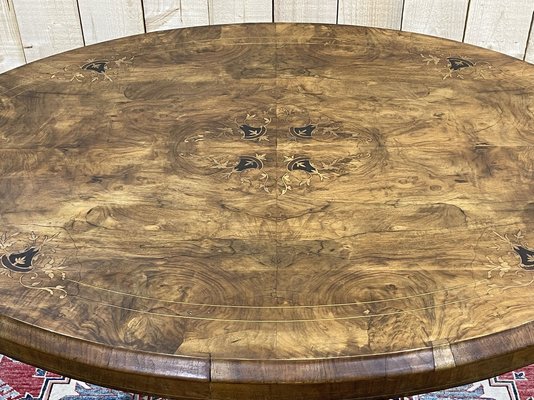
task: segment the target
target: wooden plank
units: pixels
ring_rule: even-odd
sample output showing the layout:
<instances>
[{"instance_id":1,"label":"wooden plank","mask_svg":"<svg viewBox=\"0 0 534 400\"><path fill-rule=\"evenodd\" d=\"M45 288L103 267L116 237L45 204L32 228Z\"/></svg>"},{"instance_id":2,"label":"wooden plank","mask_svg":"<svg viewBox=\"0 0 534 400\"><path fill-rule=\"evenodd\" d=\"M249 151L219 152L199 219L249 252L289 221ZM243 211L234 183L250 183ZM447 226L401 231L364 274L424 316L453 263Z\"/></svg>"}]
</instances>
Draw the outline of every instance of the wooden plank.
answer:
<instances>
[{"instance_id":1,"label":"wooden plank","mask_svg":"<svg viewBox=\"0 0 534 400\"><path fill-rule=\"evenodd\" d=\"M462 41L467 15L469 0L405 0L402 30L426 34L455 40Z\"/></svg>"},{"instance_id":2,"label":"wooden plank","mask_svg":"<svg viewBox=\"0 0 534 400\"><path fill-rule=\"evenodd\" d=\"M17 18L26 60L30 62L47 56L83 46L84 44L76 0L12 0Z\"/></svg>"},{"instance_id":3,"label":"wooden plank","mask_svg":"<svg viewBox=\"0 0 534 400\"><path fill-rule=\"evenodd\" d=\"M209 20L210 24L220 24L246 22L272 22L272 4L271 0L208 0L209 10Z\"/></svg>"},{"instance_id":4,"label":"wooden plank","mask_svg":"<svg viewBox=\"0 0 534 400\"><path fill-rule=\"evenodd\" d=\"M78 0L79 9L85 41L86 44L92 44L117 38L142 33L144 33L144 18L141 0Z\"/></svg>"},{"instance_id":5,"label":"wooden plank","mask_svg":"<svg viewBox=\"0 0 534 400\"><path fill-rule=\"evenodd\" d=\"M205 25L209 25L208 10L208 2L195 0L143 0L146 29L148 32L192 26Z\"/></svg>"},{"instance_id":6,"label":"wooden plank","mask_svg":"<svg viewBox=\"0 0 534 400\"><path fill-rule=\"evenodd\" d=\"M493 0L471 0L470 10L468 17L465 39L465 42L495 50L522 59L524 56L531 20L532 13L534 12L534 2L531 0L509 0L505 2L496 2Z\"/></svg>"},{"instance_id":7,"label":"wooden plank","mask_svg":"<svg viewBox=\"0 0 534 400\"><path fill-rule=\"evenodd\" d=\"M274 0L274 18L275 22L294 22L325 23L337 23L337 0Z\"/></svg>"},{"instance_id":8,"label":"wooden plank","mask_svg":"<svg viewBox=\"0 0 534 400\"><path fill-rule=\"evenodd\" d=\"M533 11L531 22L530 32L530 36L528 44L525 55L525 61L532 63L534 63L534 13Z\"/></svg>"},{"instance_id":9,"label":"wooden plank","mask_svg":"<svg viewBox=\"0 0 534 400\"><path fill-rule=\"evenodd\" d=\"M339 0L339 23L344 24L368 26L393 29L400 29L402 17L403 0Z\"/></svg>"},{"instance_id":10,"label":"wooden plank","mask_svg":"<svg viewBox=\"0 0 534 400\"><path fill-rule=\"evenodd\" d=\"M0 73L24 64L25 63L25 59L17 23L13 7L11 5L9 0L0 0Z\"/></svg>"}]
</instances>

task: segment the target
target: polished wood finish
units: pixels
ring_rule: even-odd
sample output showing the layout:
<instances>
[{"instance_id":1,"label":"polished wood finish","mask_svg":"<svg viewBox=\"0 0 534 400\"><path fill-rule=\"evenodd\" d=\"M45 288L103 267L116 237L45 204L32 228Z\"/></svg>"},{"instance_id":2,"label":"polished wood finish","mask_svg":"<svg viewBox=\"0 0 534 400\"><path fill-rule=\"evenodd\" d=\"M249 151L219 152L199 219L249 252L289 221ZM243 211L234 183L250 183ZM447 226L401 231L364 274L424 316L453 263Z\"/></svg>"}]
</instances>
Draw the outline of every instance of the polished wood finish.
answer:
<instances>
[{"instance_id":1,"label":"polished wood finish","mask_svg":"<svg viewBox=\"0 0 534 400\"><path fill-rule=\"evenodd\" d=\"M69 52L0 75L0 296L0 351L39 366L104 385L186 399L343 399L384 397L431 390L475 380L533 362L534 204L534 67L490 51L435 38L376 29L321 25L264 24L183 29L127 38Z\"/></svg>"}]
</instances>

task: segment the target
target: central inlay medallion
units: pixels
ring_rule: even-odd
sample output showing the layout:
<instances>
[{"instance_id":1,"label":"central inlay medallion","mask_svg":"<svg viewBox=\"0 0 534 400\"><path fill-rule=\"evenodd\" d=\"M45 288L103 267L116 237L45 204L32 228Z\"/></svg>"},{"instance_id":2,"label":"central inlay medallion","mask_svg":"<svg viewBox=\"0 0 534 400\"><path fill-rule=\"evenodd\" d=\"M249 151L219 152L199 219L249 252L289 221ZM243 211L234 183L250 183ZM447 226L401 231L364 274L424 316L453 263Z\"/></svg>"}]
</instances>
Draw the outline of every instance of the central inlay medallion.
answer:
<instances>
[{"instance_id":1,"label":"central inlay medallion","mask_svg":"<svg viewBox=\"0 0 534 400\"><path fill-rule=\"evenodd\" d=\"M357 170L376 156L379 148L379 132L352 123L348 124L292 106L278 106L276 110L244 112L236 116L233 120L213 122L210 126L201 127L195 126L193 131L183 127L182 137L178 139L175 152L181 167L205 175L214 175L239 183L240 188L256 189L267 193L283 195L289 192L319 190L325 190L328 184L340 177Z\"/></svg>"}]
</instances>

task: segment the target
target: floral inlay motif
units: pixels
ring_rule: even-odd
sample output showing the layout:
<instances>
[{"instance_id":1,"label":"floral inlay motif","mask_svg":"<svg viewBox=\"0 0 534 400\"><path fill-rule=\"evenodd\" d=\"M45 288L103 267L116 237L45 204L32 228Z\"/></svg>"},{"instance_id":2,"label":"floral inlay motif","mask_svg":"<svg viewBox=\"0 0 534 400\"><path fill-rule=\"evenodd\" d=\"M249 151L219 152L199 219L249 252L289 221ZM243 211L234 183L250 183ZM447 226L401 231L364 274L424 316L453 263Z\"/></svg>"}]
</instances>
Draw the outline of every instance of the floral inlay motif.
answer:
<instances>
[{"instance_id":1,"label":"floral inlay motif","mask_svg":"<svg viewBox=\"0 0 534 400\"><path fill-rule=\"evenodd\" d=\"M113 82L118 75L131 67L134 58L125 56L112 56L112 57L100 59L89 59L77 65L68 65L62 68L62 69L51 74L51 79L63 80L80 83L91 82L91 83L103 81Z\"/></svg>"},{"instance_id":2,"label":"floral inlay motif","mask_svg":"<svg viewBox=\"0 0 534 400\"><path fill-rule=\"evenodd\" d=\"M422 60L427 66L433 66L440 71L443 79L464 79L469 78L478 80L479 79L490 79L496 72L495 68L490 63L483 61L476 62L468 57L460 56L438 56L430 54L428 55L421 54Z\"/></svg>"},{"instance_id":3,"label":"floral inlay motif","mask_svg":"<svg viewBox=\"0 0 534 400\"><path fill-rule=\"evenodd\" d=\"M56 295L63 299L68 295L65 286L62 282L66 279L65 267L67 267L66 258L59 258L55 255L56 251L54 244L54 240L60 235L58 233L52 236L44 235L40 236L33 232L27 236L20 233L4 233L0 235L0 274L19 281L20 285L28 289L46 292L51 295Z\"/></svg>"},{"instance_id":4,"label":"floral inlay motif","mask_svg":"<svg viewBox=\"0 0 534 400\"><path fill-rule=\"evenodd\" d=\"M500 252L508 250L499 257L495 257L486 256L488 270L487 275L487 279L492 281L497 278L503 278L510 274L512 282L503 287L495 282L490 283L488 291L498 288L502 290L513 288L526 287L534 283L534 277L525 281L525 275L526 271L534 271L534 252L526 241L523 231L519 230L512 234L503 234L493 231L495 238L495 242L493 249Z\"/></svg>"}]
</instances>

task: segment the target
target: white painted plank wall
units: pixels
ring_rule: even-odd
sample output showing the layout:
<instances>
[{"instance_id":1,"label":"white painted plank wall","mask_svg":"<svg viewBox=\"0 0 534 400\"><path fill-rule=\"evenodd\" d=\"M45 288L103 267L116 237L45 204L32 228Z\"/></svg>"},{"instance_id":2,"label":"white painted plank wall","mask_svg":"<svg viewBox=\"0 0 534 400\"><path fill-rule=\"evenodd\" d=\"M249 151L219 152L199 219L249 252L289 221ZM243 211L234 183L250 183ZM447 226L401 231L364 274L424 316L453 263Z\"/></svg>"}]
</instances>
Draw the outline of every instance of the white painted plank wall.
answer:
<instances>
[{"instance_id":1,"label":"white painted plank wall","mask_svg":"<svg viewBox=\"0 0 534 400\"><path fill-rule=\"evenodd\" d=\"M144 17L143 13L142 0L78 0L78 4L85 43L87 45L135 34L144 33Z\"/></svg>"},{"instance_id":2,"label":"white painted plank wall","mask_svg":"<svg viewBox=\"0 0 534 400\"><path fill-rule=\"evenodd\" d=\"M534 0L508 0L504 1L486 0L471 0L470 9L465 38L465 42L473 44L508 54L514 57L523 59L528 39L528 35L534 10Z\"/></svg>"},{"instance_id":3,"label":"white painted plank wall","mask_svg":"<svg viewBox=\"0 0 534 400\"><path fill-rule=\"evenodd\" d=\"M76 0L11 0L15 10L25 55L28 62L61 52L80 47L84 45Z\"/></svg>"},{"instance_id":4,"label":"white painted plank wall","mask_svg":"<svg viewBox=\"0 0 534 400\"><path fill-rule=\"evenodd\" d=\"M446 38L458 41L462 41L467 15L469 0L405 0L403 19L402 30Z\"/></svg>"},{"instance_id":5,"label":"white painted plank wall","mask_svg":"<svg viewBox=\"0 0 534 400\"><path fill-rule=\"evenodd\" d=\"M0 0L0 73L25 64L25 59L16 18L13 7L9 0Z\"/></svg>"},{"instance_id":6,"label":"white painted plank wall","mask_svg":"<svg viewBox=\"0 0 534 400\"><path fill-rule=\"evenodd\" d=\"M534 11L533 13L532 20L530 30L530 36L525 57L525 61L532 63L534 63Z\"/></svg>"},{"instance_id":7,"label":"white painted plank wall","mask_svg":"<svg viewBox=\"0 0 534 400\"><path fill-rule=\"evenodd\" d=\"M403 0L339 0L339 17L338 22L342 24L357 25L391 29L400 29L402 20Z\"/></svg>"},{"instance_id":8,"label":"white painted plank wall","mask_svg":"<svg viewBox=\"0 0 534 400\"><path fill-rule=\"evenodd\" d=\"M297 22L320 23L337 23L337 0L275 0L274 5L275 10L274 15L275 22Z\"/></svg>"},{"instance_id":9,"label":"white painted plank wall","mask_svg":"<svg viewBox=\"0 0 534 400\"><path fill-rule=\"evenodd\" d=\"M210 24L223 24L245 22L272 22L272 0L208 0L209 8L209 20Z\"/></svg>"},{"instance_id":10,"label":"white painted plank wall","mask_svg":"<svg viewBox=\"0 0 534 400\"><path fill-rule=\"evenodd\" d=\"M146 28L147 32L195 26L205 25L209 25L209 7L207 1L191 0L143 0Z\"/></svg>"}]
</instances>

